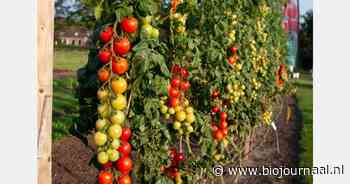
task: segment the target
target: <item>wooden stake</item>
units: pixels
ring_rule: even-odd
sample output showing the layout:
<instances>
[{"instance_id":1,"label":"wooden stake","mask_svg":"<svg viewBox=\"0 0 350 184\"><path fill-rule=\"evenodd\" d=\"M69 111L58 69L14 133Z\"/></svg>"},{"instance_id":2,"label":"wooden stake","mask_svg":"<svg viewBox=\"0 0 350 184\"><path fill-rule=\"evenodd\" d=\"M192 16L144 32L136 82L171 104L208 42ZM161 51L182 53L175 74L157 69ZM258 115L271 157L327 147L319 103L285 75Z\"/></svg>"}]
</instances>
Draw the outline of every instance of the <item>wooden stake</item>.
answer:
<instances>
[{"instance_id":1,"label":"wooden stake","mask_svg":"<svg viewBox=\"0 0 350 184\"><path fill-rule=\"evenodd\" d=\"M53 69L53 51L54 7L54 0L37 0L37 6L38 10L37 15L38 19L37 24L37 41L38 73L38 114L37 112L38 118L38 137L37 141L38 147L37 159L38 163L38 184L48 184L52 183L51 174L51 139L52 117L52 91Z\"/></svg>"}]
</instances>

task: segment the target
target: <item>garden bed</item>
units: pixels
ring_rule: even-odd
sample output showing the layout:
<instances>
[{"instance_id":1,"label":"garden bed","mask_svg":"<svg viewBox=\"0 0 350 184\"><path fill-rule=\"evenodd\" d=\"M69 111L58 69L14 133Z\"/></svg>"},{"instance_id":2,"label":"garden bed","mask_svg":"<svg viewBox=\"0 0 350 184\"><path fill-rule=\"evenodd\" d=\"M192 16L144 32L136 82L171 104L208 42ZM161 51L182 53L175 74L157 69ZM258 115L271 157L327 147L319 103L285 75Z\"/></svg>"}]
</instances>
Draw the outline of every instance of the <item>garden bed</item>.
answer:
<instances>
[{"instance_id":1,"label":"garden bed","mask_svg":"<svg viewBox=\"0 0 350 184\"><path fill-rule=\"evenodd\" d=\"M301 127L300 115L295 103L294 98L289 97L285 99L282 113L276 123L278 130L279 137L280 153L277 152L275 134L270 127L260 127L255 130L255 135L253 139L251 147L252 149L247 158L243 163L243 166L252 167L262 167L263 165L267 167L298 167L298 161L299 149L298 144ZM94 155L95 150L90 135L86 144L77 137L69 136L54 143L53 148L53 184L95 184L97 179L98 171L91 161ZM238 178L238 184L289 184L298 183L298 177L284 177L279 179L273 176L242 176ZM286 121L287 112L287 104L290 104L294 113L290 122ZM236 177L226 174L224 178L225 183L230 184L234 183L237 179ZM215 183L221 183L220 177L218 177Z\"/></svg>"}]
</instances>

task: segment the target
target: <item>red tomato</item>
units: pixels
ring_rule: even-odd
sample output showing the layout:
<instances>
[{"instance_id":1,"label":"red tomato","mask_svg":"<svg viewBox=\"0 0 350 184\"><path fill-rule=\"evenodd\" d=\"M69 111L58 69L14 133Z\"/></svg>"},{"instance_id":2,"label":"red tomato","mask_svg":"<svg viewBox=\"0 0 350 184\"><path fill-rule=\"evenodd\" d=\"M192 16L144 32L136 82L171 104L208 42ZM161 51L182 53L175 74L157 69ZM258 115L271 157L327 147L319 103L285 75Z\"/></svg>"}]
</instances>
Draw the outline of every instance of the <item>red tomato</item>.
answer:
<instances>
[{"instance_id":1,"label":"red tomato","mask_svg":"<svg viewBox=\"0 0 350 184\"><path fill-rule=\"evenodd\" d=\"M238 48L236 47L231 47L230 50L232 54L235 54L238 50Z\"/></svg>"},{"instance_id":2,"label":"red tomato","mask_svg":"<svg viewBox=\"0 0 350 184\"><path fill-rule=\"evenodd\" d=\"M131 145L127 142L125 141L121 141L121 146L117 149L122 155L123 156L127 156L131 153L132 149Z\"/></svg>"},{"instance_id":3,"label":"red tomato","mask_svg":"<svg viewBox=\"0 0 350 184\"><path fill-rule=\"evenodd\" d=\"M114 42L114 47L113 45L115 53L119 55L124 55L129 52L129 51L131 47L131 45L128 39L129 38L124 38L120 39Z\"/></svg>"},{"instance_id":4,"label":"red tomato","mask_svg":"<svg viewBox=\"0 0 350 184\"><path fill-rule=\"evenodd\" d=\"M220 93L217 89L213 91L212 94L212 98L216 98L220 96Z\"/></svg>"},{"instance_id":5,"label":"red tomato","mask_svg":"<svg viewBox=\"0 0 350 184\"><path fill-rule=\"evenodd\" d=\"M178 168L174 167L171 167L169 172L170 176L174 178L179 175L180 175L180 171L179 173Z\"/></svg>"},{"instance_id":6,"label":"red tomato","mask_svg":"<svg viewBox=\"0 0 350 184\"><path fill-rule=\"evenodd\" d=\"M220 121L220 125L219 125L221 129L227 128L228 127L228 123L225 121Z\"/></svg>"},{"instance_id":7,"label":"red tomato","mask_svg":"<svg viewBox=\"0 0 350 184\"><path fill-rule=\"evenodd\" d=\"M228 135L228 128L223 128L222 131L223 135L226 136Z\"/></svg>"},{"instance_id":8,"label":"red tomato","mask_svg":"<svg viewBox=\"0 0 350 184\"><path fill-rule=\"evenodd\" d=\"M181 82L179 78L173 78L171 81L171 85L173 88L177 88L180 87Z\"/></svg>"},{"instance_id":9,"label":"red tomato","mask_svg":"<svg viewBox=\"0 0 350 184\"><path fill-rule=\"evenodd\" d=\"M112 162L107 162L107 163L102 165L102 169L105 170L111 168L113 166Z\"/></svg>"},{"instance_id":10,"label":"red tomato","mask_svg":"<svg viewBox=\"0 0 350 184\"><path fill-rule=\"evenodd\" d=\"M172 66L171 71L173 73L179 73L181 71L181 67L177 64L176 64Z\"/></svg>"},{"instance_id":11,"label":"red tomato","mask_svg":"<svg viewBox=\"0 0 350 184\"><path fill-rule=\"evenodd\" d=\"M102 50L100 51L98 56L101 63L105 64L109 62L111 57L111 52L108 50Z\"/></svg>"},{"instance_id":12,"label":"red tomato","mask_svg":"<svg viewBox=\"0 0 350 184\"><path fill-rule=\"evenodd\" d=\"M100 69L98 72L98 77L100 81L104 82L108 80L110 75L109 71L108 71L105 69Z\"/></svg>"},{"instance_id":13,"label":"red tomato","mask_svg":"<svg viewBox=\"0 0 350 184\"><path fill-rule=\"evenodd\" d=\"M112 71L117 74L120 75L124 74L128 69L129 68L128 61L124 58L118 58L117 60L113 59L112 66Z\"/></svg>"},{"instance_id":14,"label":"red tomato","mask_svg":"<svg viewBox=\"0 0 350 184\"><path fill-rule=\"evenodd\" d=\"M110 41L112 39L113 33L113 28L110 26L108 27L100 33L100 40L105 43Z\"/></svg>"},{"instance_id":15,"label":"red tomato","mask_svg":"<svg viewBox=\"0 0 350 184\"><path fill-rule=\"evenodd\" d=\"M121 22L121 26L122 30L128 33L133 33L137 31L138 26L138 22L136 18L132 17L124 17Z\"/></svg>"},{"instance_id":16,"label":"red tomato","mask_svg":"<svg viewBox=\"0 0 350 184\"><path fill-rule=\"evenodd\" d=\"M173 98L176 98L180 96L180 94L179 90L178 90L175 88L170 88L168 92L169 92L169 96Z\"/></svg>"},{"instance_id":17,"label":"red tomato","mask_svg":"<svg viewBox=\"0 0 350 184\"><path fill-rule=\"evenodd\" d=\"M181 75L184 79L185 78L189 77L189 73L187 69L183 68L182 67L180 73L181 71Z\"/></svg>"},{"instance_id":18,"label":"red tomato","mask_svg":"<svg viewBox=\"0 0 350 184\"><path fill-rule=\"evenodd\" d=\"M217 113L221 110L220 109L218 106L214 106L214 108L213 106L211 112L216 113Z\"/></svg>"},{"instance_id":19,"label":"red tomato","mask_svg":"<svg viewBox=\"0 0 350 184\"><path fill-rule=\"evenodd\" d=\"M190 85L189 81L185 81L187 82L182 82L181 84L181 88L183 91L187 91L190 87Z\"/></svg>"},{"instance_id":20,"label":"red tomato","mask_svg":"<svg viewBox=\"0 0 350 184\"><path fill-rule=\"evenodd\" d=\"M176 107L177 106L179 102L178 98L175 98L171 97L170 99L169 97L169 102L168 102L170 107Z\"/></svg>"},{"instance_id":21,"label":"red tomato","mask_svg":"<svg viewBox=\"0 0 350 184\"><path fill-rule=\"evenodd\" d=\"M127 127L126 127L122 129L122 133L120 139L123 141L128 141L130 138L132 134L131 129Z\"/></svg>"},{"instance_id":22,"label":"red tomato","mask_svg":"<svg viewBox=\"0 0 350 184\"><path fill-rule=\"evenodd\" d=\"M112 184L113 182L113 174L109 172L105 171L104 171L100 172L100 173L98 177L98 180L99 184Z\"/></svg>"},{"instance_id":23,"label":"red tomato","mask_svg":"<svg viewBox=\"0 0 350 184\"><path fill-rule=\"evenodd\" d=\"M131 159L129 158L131 157L123 156L122 157L118 159L117 164L117 169L123 174L128 174L131 170L133 166L133 163Z\"/></svg>"},{"instance_id":24,"label":"red tomato","mask_svg":"<svg viewBox=\"0 0 350 184\"><path fill-rule=\"evenodd\" d=\"M220 120L222 121L226 120L228 116L226 112L221 112L220 115Z\"/></svg>"},{"instance_id":25,"label":"red tomato","mask_svg":"<svg viewBox=\"0 0 350 184\"><path fill-rule=\"evenodd\" d=\"M214 123L216 122L212 122L211 127L212 131L214 131L218 130L218 128L216 124Z\"/></svg>"},{"instance_id":26,"label":"red tomato","mask_svg":"<svg viewBox=\"0 0 350 184\"><path fill-rule=\"evenodd\" d=\"M132 184L132 180L130 176L128 175L121 175L123 176L119 176L118 179L118 184Z\"/></svg>"},{"instance_id":27,"label":"red tomato","mask_svg":"<svg viewBox=\"0 0 350 184\"><path fill-rule=\"evenodd\" d=\"M213 135L214 139L218 140L222 140L224 138L224 134L223 134L222 130L218 129L219 130L213 131Z\"/></svg>"},{"instance_id":28,"label":"red tomato","mask_svg":"<svg viewBox=\"0 0 350 184\"><path fill-rule=\"evenodd\" d=\"M176 156L175 160L178 161L184 161L185 160L185 156L184 153L177 153Z\"/></svg>"}]
</instances>

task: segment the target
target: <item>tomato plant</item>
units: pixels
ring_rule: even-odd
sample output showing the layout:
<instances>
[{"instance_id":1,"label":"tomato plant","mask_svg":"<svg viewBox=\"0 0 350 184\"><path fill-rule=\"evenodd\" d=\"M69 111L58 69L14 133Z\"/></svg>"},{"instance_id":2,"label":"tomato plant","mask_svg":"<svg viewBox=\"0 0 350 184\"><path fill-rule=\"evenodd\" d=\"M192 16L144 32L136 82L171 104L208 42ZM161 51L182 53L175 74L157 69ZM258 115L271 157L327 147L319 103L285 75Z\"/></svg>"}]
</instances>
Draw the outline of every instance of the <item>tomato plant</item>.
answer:
<instances>
[{"instance_id":1,"label":"tomato plant","mask_svg":"<svg viewBox=\"0 0 350 184\"><path fill-rule=\"evenodd\" d=\"M117 158L116 150L120 155L114 168L108 168L116 173L120 183L125 175L125 183L132 182L128 172L132 172L141 183L198 183L198 168L210 168L217 163L224 164L234 160L240 160L246 139L250 131L261 124L269 126L276 115L272 111L275 100L288 92L288 67L284 65L286 54L286 37L281 27L282 15L280 8L285 0L269 1L242 0L230 1L221 0L188 1L127 0L120 2L105 1L100 3L85 1L89 6L102 11L96 23L96 32L94 40L94 46L91 50L88 64L78 80L82 83L81 88L95 89L97 95L91 98L99 101L94 107L97 112L96 131L107 136L106 142L102 136L95 139L98 149L99 163L109 163ZM135 166L133 170L122 168L131 164ZM129 158L132 150L136 160ZM192 149L195 143L198 149ZM117 162L121 162L118 170ZM168 148L174 148L170 153Z\"/></svg>"}]
</instances>

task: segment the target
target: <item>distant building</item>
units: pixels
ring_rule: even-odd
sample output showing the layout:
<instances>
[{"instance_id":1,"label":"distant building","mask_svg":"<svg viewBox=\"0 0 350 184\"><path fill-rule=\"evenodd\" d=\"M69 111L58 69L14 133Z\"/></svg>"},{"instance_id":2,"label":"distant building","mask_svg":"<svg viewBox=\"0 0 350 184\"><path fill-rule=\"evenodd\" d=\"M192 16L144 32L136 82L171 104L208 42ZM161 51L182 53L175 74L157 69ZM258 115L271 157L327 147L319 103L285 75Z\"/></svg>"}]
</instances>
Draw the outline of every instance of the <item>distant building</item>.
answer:
<instances>
[{"instance_id":1,"label":"distant building","mask_svg":"<svg viewBox=\"0 0 350 184\"><path fill-rule=\"evenodd\" d=\"M61 30L55 30L54 36L55 44L56 45L62 45L73 46L82 47L86 48L89 47L90 41L89 39L92 32L87 29L87 28L79 26L68 26L70 27L66 27L59 29Z\"/></svg>"}]
</instances>

